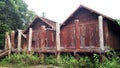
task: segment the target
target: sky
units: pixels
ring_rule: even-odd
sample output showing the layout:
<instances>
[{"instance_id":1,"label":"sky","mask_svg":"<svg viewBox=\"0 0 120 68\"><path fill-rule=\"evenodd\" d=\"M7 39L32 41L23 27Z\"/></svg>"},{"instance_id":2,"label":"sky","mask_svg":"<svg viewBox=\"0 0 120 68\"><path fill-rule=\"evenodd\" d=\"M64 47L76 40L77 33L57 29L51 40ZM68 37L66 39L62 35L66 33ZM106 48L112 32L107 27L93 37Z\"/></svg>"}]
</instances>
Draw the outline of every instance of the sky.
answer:
<instances>
[{"instance_id":1,"label":"sky","mask_svg":"<svg viewBox=\"0 0 120 68\"><path fill-rule=\"evenodd\" d=\"M49 19L57 22L60 23L64 22L70 15L71 14L81 5L83 5L94 10L103 14L114 19L120 19L120 0L25 0L26 4L28 5L28 9L33 10L38 16L42 16L43 11L45 13L45 17Z\"/></svg>"}]
</instances>

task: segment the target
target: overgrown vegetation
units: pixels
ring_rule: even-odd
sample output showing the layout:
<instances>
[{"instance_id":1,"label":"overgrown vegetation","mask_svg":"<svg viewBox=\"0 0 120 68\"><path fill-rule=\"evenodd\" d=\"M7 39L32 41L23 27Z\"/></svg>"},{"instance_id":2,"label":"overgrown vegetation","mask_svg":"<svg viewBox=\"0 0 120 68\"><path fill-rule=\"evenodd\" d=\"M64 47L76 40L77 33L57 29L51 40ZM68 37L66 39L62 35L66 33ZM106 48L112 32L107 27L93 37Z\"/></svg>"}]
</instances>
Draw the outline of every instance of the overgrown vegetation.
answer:
<instances>
[{"instance_id":1,"label":"overgrown vegetation","mask_svg":"<svg viewBox=\"0 0 120 68\"><path fill-rule=\"evenodd\" d=\"M16 53L12 55L10 55L8 56L3 59L1 59L0 67L1 66L9 66L18 67L16 68L20 67L21 68L21 65L23 67L27 67L31 65L38 65L40 61L40 59L37 55L33 55L33 53L29 54L24 53L20 54L16 54Z\"/></svg>"},{"instance_id":2,"label":"overgrown vegetation","mask_svg":"<svg viewBox=\"0 0 120 68\"><path fill-rule=\"evenodd\" d=\"M28 24L32 21L35 16L35 13L33 11L29 10L28 11L27 4L23 1L25 0L0 0L0 49L2 49L4 45L5 33L6 32L12 30L22 29L27 28L25 27L29 25Z\"/></svg>"},{"instance_id":3,"label":"overgrown vegetation","mask_svg":"<svg viewBox=\"0 0 120 68\"><path fill-rule=\"evenodd\" d=\"M62 54L60 59L61 60L57 61L55 55L45 55L44 59L41 58L36 55L30 54L22 53L24 54L15 54L5 57L7 58L1 59L0 66L11 66L19 68L18 67L22 68L21 67L25 68L27 67L31 67L31 65L49 65L48 68L52 67L53 68L55 67L53 66L57 66L63 68L120 68L120 53L117 53L113 51L111 51L107 53L106 56L103 56L103 60L101 62L100 60L100 56L97 54L93 54L93 56L80 56L80 60L76 60L75 57L70 54Z\"/></svg>"}]
</instances>

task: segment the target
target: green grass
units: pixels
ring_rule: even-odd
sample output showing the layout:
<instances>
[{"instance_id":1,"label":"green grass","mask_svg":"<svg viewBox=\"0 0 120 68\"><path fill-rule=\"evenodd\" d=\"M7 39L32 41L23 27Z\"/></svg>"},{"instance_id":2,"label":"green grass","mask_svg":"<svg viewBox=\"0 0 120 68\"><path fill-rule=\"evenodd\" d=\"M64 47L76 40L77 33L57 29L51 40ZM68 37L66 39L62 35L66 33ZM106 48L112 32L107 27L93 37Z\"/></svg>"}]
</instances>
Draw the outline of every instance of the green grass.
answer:
<instances>
[{"instance_id":1,"label":"green grass","mask_svg":"<svg viewBox=\"0 0 120 68\"><path fill-rule=\"evenodd\" d=\"M112 50L113 51L108 52L101 63L100 58L101 57L97 54L93 54L92 58L91 56L80 56L80 60L76 60L75 57L70 54L62 54L60 59L58 62L55 55L45 55L44 59L42 59L36 55L33 55L33 53L29 54L24 53L22 54L15 54L8 56L3 59L1 59L0 64L0 66L6 66L10 67L9 66L17 68L30 68L31 66L38 65L47 65L49 66L45 68L54 68L54 66L57 66L63 68L120 68L120 53L117 53Z\"/></svg>"}]
</instances>

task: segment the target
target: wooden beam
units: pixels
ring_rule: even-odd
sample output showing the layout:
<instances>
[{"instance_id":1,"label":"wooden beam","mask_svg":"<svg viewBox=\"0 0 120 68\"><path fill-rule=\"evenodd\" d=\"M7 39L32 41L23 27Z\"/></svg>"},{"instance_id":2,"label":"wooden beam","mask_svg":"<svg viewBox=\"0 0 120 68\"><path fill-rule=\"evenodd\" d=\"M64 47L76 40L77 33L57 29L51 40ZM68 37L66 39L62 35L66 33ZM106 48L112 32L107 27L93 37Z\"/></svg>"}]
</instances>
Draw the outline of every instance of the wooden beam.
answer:
<instances>
[{"instance_id":1,"label":"wooden beam","mask_svg":"<svg viewBox=\"0 0 120 68\"><path fill-rule=\"evenodd\" d=\"M26 35L22 33L22 35L25 39L26 38L28 37Z\"/></svg>"},{"instance_id":2,"label":"wooden beam","mask_svg":"<svg viewBox=\"0 0 120 68\"><path fill-rule=\"evenodd\" d=\"M7 35L8 37L8 32L6 32L5 35L5 48L3 49L7 50L8 48L8 39Z\"/></svg>"},{"instance_id":3,"label":"wooden beam","mask_svg":"<svg viewBox=\"0 0 120 68\"><path fill-rule=\"evenodd\" d=\"M41 35L40 33L41 37L41 41L40 44L43 51L45 48L46 43L45 45L46 35L46 29L45 25L42 25L41 28L41 33L40 31Z\"/></svg>"},{"instance_id":4,"label":"wooden beam","mask_svg":"<svg viewBox=\"0 0 120 68\"><path fill-rule=\"evenodd\" d=\"M58 61L60 58L60 24L58 23L56 23L56 41L57 53L58 51L57 56Z\"/></svg>"},{"instance_id":5,"label":"wooden beam","mask_svg":"<svg viewBox=\"0 0 120 68\"><path fill-rule=\"evenodd\" d=\"M58 23L56 23L56 43L57 51L60 51L60 24Z\"/></svg>"},{"instance_id":6,"label":"wooden beam","mask_svg":"<svg viewBox=\"0 0 120 68\"><path fill-rule=\"evenodd\" d=\"M32 41L32 28L29 28L29 35L28 46L28 51L31 51Z\"/></svg>"},{"instance_id":7,"label":"wooden beam","mask_svg":"<svg viewBox=\"0 0 120 68\"><path fill-rule=\"evenodd\" d=\"M10 39L9 32L6 32L5 37L5 50L9 49L8 55L9 54L11 53L11 43Z\"/></svg>"},{"instance_id":8,"label":"wooden beam","mask_svg":"<svg viewBox=\"0 0 120 68\"><path fill-rule=\"evenodd\" d=\"M12 31L11 34L11 39L12 49L14 49L15 43L15 31Z\"/></svg>"},{"instance_id":9,"label":"wooden beam","mask_svg":"<svg viewBox=\"0 0 120 68\"><path fill-rule=\"evenodd\" d=\"M98 17L99 29L99 38L100 48L103 52L104 50L104 41L103 28L103 17L101 16Z\"/></svg>"},{"instance_id":10,"label":"wooden beam","mask_svg":"<svg viewBox=\"0 0 120 68\"><path fill-rule=\"evenodd\" d=\"M21 50L21 36L22 30L18 30L18 44L17 51L20 52Z\"/></svg>"},{"instance_id":11,"label":"wooden beam","mask_svg":"<svg viewBox=\"0 0 120 68\"><path fill-rule=\"evenodd\" d=\"M79 51L80 47L80 28L78 27L80 27L79 23L79 19L76 19L74 20L75 24L75 34L76 40L75 38L76 44L76 49L78 49Z\"/></svg>"},{"instance_id":12,"label":"wooden beam","mask_svg":"<svg viewBox=\"0 0 120 68\"><path fill-rule=\"evenodd\" d=\"M7 34L8 42L8 46L9 50L8 54L11 54L11 45L10 36L8 32Z\"/></svg>"}]
</instances>

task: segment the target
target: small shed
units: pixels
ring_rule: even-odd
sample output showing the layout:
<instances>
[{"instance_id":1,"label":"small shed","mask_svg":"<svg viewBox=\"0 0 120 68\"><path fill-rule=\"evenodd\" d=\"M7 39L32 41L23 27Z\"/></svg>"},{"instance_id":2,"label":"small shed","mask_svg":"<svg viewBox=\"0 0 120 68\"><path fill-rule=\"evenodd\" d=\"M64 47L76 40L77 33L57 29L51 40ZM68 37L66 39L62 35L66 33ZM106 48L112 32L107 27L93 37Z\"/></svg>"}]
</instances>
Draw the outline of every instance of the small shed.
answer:
<instances>
[{"instance_id":1,"label":"small shed","mask_svg":"<svg viewBox=\"0 0 120 68\"><path fill-rule=\"evenodd\" d=\"M60 32L61 40L61 48L62 50L60 51L75 52L104 52L106 51L108 47L110 47L116 50L120 50L120 27L115 20L98 12L96 12L96 11L82 5L80 5L69 17L65 20L61 26L61 34Z\"/></svg>"},{"instance_id":2,"label":"small shed","mask_svg":"<svg viewBox=\"0 0 120 68\"><path fill-rule=\"evenodd\" d=\"M28 32L30 32L29 29L32 28L32 43L31 47L33 48L30 48L36 52L43 52L41 51L46 52L46 50L51 50L55 48L55 43L56 39L55 41L55 36L56 22L50 20L42 17L36 16L36 17L33 21L24 32L25 36L26 34L26 39L24 39L22 40L23 46L21 47L25 48L29 47L28 46L30 33Z\"/></svg>"}]
</instances>

